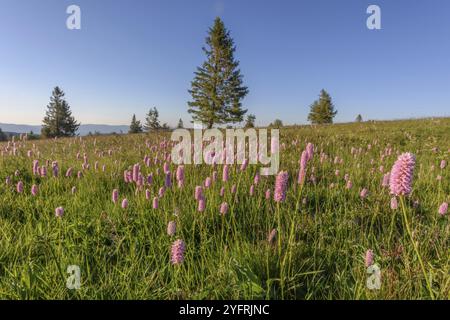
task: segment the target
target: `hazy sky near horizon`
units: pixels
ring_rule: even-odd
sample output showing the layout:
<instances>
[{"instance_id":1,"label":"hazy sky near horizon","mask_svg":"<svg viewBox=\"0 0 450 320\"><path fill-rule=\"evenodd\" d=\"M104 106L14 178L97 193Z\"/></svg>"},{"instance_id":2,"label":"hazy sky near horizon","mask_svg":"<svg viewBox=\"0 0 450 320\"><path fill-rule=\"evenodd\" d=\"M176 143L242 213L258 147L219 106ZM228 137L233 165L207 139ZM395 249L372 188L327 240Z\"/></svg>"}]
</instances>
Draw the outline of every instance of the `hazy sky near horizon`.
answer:
<instances>
[{"instance_id":1,"label":"hazy sky near horizon","mask_svg":"<svg viewBox=\"0 0 450 320\"><path fill-rule=\"evenodd\" d=\"M257 124L265 124L278 117L287 124L306 123L309 106L323 87L331 94L338 110L337 122L352 121L360 112L364 119L389 119L431 116L450 116L450 0L424 1L349 0L343 1L321 0L133 0L39 0L0 0L0 123L40 124L53 87L59 85L65 92L75 117L82 123L129 124L133 112L142 120L150 107L157 106L162 120L174 126L180 117L187 123L191 120L187 112L188 90L195 70L204 60L202 49L207 31L216 16L222 17L237 46L236 56L250 92L242 104L257 117ZM81 30L67 30L66 25L66 9L71 3L81 7ZM367 8L371 3L381 7L381 30L368 30L366 26Z\"/></svg>"}]
</instances>

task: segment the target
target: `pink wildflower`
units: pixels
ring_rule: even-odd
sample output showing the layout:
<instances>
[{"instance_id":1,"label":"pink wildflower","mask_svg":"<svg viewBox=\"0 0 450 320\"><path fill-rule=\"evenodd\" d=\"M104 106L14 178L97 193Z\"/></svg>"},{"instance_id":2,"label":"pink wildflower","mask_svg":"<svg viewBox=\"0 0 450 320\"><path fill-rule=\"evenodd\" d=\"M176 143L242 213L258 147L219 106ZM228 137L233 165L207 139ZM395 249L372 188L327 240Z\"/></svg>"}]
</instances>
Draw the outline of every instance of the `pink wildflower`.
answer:
<instances>
[{"instance_id":1,"label":"pink wildflower","mask_svg":"<svg viewBox=\"0 0 450 320\"><path fill-rule=\"evenodd\" d=\"M203 194L203 188L200 186L196 186L195 189L195 195L194 193L195 200L199 201L201 199L204 197Z\"/></svg>"},{"instance_id":2,"label":"pink wildflower","mask_svg":"<svg viewBox=\"0 0 450 320\"><path fill-rule=\"evenodd\" d=\"M442 216L446 214L448 210L448 204L449 203L445 202L444 203L443 202L439 208L439 211L438 211L441 216L442 214Z\"/></svg>"},{"instance_id":3,"label":"pink wildflower","mask_svg":"<svg viewBox=\"0 0 450 320\"><path fill-rule=\"evenodd\" d=\"M413 175L415 164L415 156L410 153L402 153L398 158L391 170L390 183L390 188L391 194L398 196L401 195L409 195L412 190Z\"/></svg>"},{"instance_id":4,"label":"pink wildflower","mask_svg":"<svg viewBox=\"0 0 450 320\"><path fill-rule=\"evenodd\" d=\"M204 211L206 206L205 199L203 198L199 200L198 203L198 210L199 212L203 212Z\"/></svg>"},{"instance_id":5,"label":"pink wildflower","mask_svg":"<svg viewBox=\"0 0 450 320\"><path fill-rule=\"evenodd\" d=\"M225 215L228 211L228 204L225 202L223 202L220 207L220 214Z\"/></svg>"},{"instance_id":6,"label":"pink wildflower","mask_svg":"<svg viewBox=\"0 0 450 320\"><path fill-rule=\"evenodd\" d=\"M117 203L118 199L119 193L117 189L114 189L112 193L112 201L113 203Z\"/></svg>"},{"instance_id":7,"label":"pink wildflower","mask_svg":"<svg viewBox=\"0 0 450 320\"><path fill-rule=\"evenodd\" d=\"M172 264L177 265L183 263L184 259L185 249L185 244L183 240L177 240L172 244L171 251L171 260Z\"/></svg>"},{"instance_id":8,"label":"pink wildflower","mask_svg":"<svg viewBox=\"0 0 450 320\"><path fill-rule=\"evenodd\" d=\"M16 189L18 193L22 193L23 191L24 185L23 187L23 182L21 181L20 180L17 184Z\"/></svg>"},{"instance_id":9,"label":"pink wildflower","mask_svg":"<svg viewBox=\"0 0 450 320\"><path fill-rule=\"evenodd\" d=\"M288 182L288 172L286 171L283 171L279 172L276 178L274 196L274 200L277 202L284 202L286 197L287 186Z\"/></svg>"},{"instance_id":10,"label":"pink wildflower","mask_svg":"<svg viewBox=\"0 0 450 320\"><path fill-rule=\"evenodd\" d=\"M176 222L174 221L170 221L168 224L167 229L167 233L169 236L173 236L176 232Z\"/></svg>"},{"instance_id":11,"label":"pink wildflower","mask_svg":"<svg viewBox=\"0 0 450 320\"><path fill-rule=\"evenodd\" d=\"M62 217L64 213L64 208L62 207L57 207L55 210L55 216L58 217Z\"/></svg>"},{"instance_id":12,"label":"pink wildflower","mask_svg":"<svg viewBox=\"0 0 450 320\"><path fill-rule=\"evenodd\" d=\"M223 167L223 171L222 180L225 182L227 182L229 178L229 167L230 166L226 165Z\"/></svg>"},{"instance_id":13,"label":"pink wildflower","mask_svg":"<svg viewBox=\"0 0 450 320\"><path fill-rule=\"evenodd\" d=\"M364 199L368 196L368 192L367 188L363 188L360 193L360 197L363 199Z\"/></svg>"},{"instance_id":14,"label":"pink wildflower","mask_svg":"<svg viewBox=\"0 0 450 320\"><path fill-rule=\"evenodd\" d=\"M374 256L373 251L369 249L369 250L366 251L365 258L365 266L367 267L371 267L369 266L373 265L374 261Z\"/></svg>"}]
</instances>

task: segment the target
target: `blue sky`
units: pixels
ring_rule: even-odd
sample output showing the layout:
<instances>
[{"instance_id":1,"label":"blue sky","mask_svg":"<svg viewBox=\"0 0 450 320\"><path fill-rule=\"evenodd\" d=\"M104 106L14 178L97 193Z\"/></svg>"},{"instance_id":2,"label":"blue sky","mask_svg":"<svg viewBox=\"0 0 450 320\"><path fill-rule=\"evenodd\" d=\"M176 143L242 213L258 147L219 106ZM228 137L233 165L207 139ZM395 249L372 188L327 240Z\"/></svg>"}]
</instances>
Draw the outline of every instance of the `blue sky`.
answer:
<instances>
[{"instance_id":1,"label":"blue sky","mask_svg":"<svg viewBox=\"0 0 450 320\"><path fill-rule=\"evenodd\" d=\"M423 1L307 0L280 1L268 0L70 0L0 0L0 123L40 124L53 87L58 84L65 92L75 117L83 123L128 124L133 113L142 119L149 108L157 106L162 120L174 126L180 117L187 123L191 120L187 112L188 90L196 67L205 59L201 50L207 30L216 16L222 17L237 46L236 56L250 92L243 102L250 113L256 114L258 124L265 124L278 117L288 124L306 123L309 106L323 87L330 92L338 109L337 122L352 121L359 112L366 119L389 119L430 116L450 116L450 0ZM71 3L81 6L81 30L67 30L66 25L66 9ZM382 30L368 30L366 26L367 8L372 3L381 7Z\"/></svg>"}]
</instances>

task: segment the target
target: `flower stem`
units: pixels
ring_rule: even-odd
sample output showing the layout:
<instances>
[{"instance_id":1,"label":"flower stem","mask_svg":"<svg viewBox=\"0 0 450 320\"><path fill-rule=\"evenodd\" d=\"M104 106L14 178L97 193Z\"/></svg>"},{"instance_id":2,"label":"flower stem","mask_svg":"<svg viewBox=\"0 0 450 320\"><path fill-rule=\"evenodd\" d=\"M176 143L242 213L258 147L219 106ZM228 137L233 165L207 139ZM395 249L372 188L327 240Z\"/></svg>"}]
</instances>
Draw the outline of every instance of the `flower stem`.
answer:
<instances>
[{"instance_id":1,"label":"flower stem","mask_svg":"<svg viewBox=\"0 0 450 320\"><path fill-rule=\"evenodd\" d=\"M421 257L416 244L413 239L409 224L406 212L406 208L403 195L402 197L401 195L400 200L403 214L404 222L408 234L420 264L427 286L428 289L432 300L435 300L434 295L432 289L431 284L428 277Z\"/></svg>"},{"instance_id":2,"label":"flower stem","mask_svg":"<svg viewBox=\"0 0 450 320\"><path fill-rule=\"evenodd\" d=\"M392 212L392 216L390 226L390 230L388 240L388 246L390 247L392 236L395 220L397 214L397 210L394 210L393 214Z\"/></svg>"},{"instance_id":3,"label":"flower stem","mask_svg":"<svg viewBox=\"0 0 450 320\"><path fill-rule=\"evenodd\" d=\"M280 271L281 296L283 300L284 298L284 279L283 270L284 264L282 260L282 234L280 206L280 202L277 202L277 216L278 232L277 236L278 248L278 255Z\"/></svg>"}]
</instances>

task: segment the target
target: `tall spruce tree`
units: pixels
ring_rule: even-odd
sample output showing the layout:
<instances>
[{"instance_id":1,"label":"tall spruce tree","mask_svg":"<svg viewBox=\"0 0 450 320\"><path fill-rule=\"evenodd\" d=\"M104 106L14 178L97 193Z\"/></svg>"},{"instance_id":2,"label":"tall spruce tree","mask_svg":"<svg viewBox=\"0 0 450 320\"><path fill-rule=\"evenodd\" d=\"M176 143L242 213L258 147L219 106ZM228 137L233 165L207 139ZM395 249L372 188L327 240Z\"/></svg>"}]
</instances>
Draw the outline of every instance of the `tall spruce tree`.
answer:
<instances>
[{"instance_id":1,"label":"tall spruce tree","mask_svg":"<svg viewBox=\"0 0 450 320\"><path fill-rule=\"evenodd\" d=\"M331 97L323 88L320 93L319 99L313 102L313 103L310 107L310 112L308 116L308 120L313 124L329 124L333 123L333 119L337 113L334 106Z\"/></svg>"},{"instance_id":2,"label":"tall spruce tree","mask_svg":"<svg viewBox=\"0 0 450 320\"><path fill-rule=\"evenodd\" d=\"M46 115L43 120L43 125L41 131L42 136L47 138L60 137L68 137L75 136L80 124L76 122L75 118L72 115L69 104L67 102L64 98L65 94L57 85L53 90L50 102L47 107Z\"/></svg>"},{"instance_id":3,"label":"tall spruce tree","mask_svg":"<svg viewBox=\"0 0 450 320\"><path fill-rule=\"evenodd\" d=\"M269 127L279 128L283 127L283 123L282 120L278 119L275 119L274 122L269 124Z\"/></svg>"},{"instance_id":4,"label":"tall spruce tree","mask_svg":"<svg viewBox=\"0 0 450 320\"><path fill-rule=\"evenodd\" d=\"M152 130L157 130L161 128L161 125L159 119L159 113L156 107L150 109L146 116L146 122L144 126L145 131L149 132Z\"/></svg>"},{"instance_id":5,"label":"tall spruce tree","mask_svg":"<svg viewBox=\"0 0 450 320\"><path fill-rule=\"evenodd\" d=\"M359 123L363 121L363 119L361 114L358 114L358 115L355 120L355 121Z\"/></svg>"},{"instance_id":6,"label":"tall spruce tree","mask_svg":"<svg viewBox=\"0 0 450 320\"><path fill-rule=\"evenodd\" d=\"M133 115L130 126L129 133L133 134L135 133L139 133L143 132L142 126L139 120L137 120L135 114L133 114Z\"/></svg>"},{"instance_id":7,"label":"tall spruce tree","mask_svg":"<svg viewBox=\"0 0 450 320\"><path fill-rule=\"evenodd\" d=\"M255 126L256 116L252 114L248 114L246 119L245 128L254 128Z\"/></svg>"},{"instance_id":8,"label":"tall spruce tree","mask_svg":"<svg viewBox=\"0 0 450 320\"><path fill-rule=\"evenodd\" d=\"M202 121L209 129L215 124L220 124L241 122L247 110L242 108L241 100L247 95L248 91L247 87L243 86L242 76L239 67L239 61L234 59L234 53L236 49L234 42L221 19L217 17L212 28L210 28L206 40L206 47L202 48L207 58L201 67L198 67L191 85L190 93L192 97L192 101L187 102L189 107L188 112L191 113L194 121Z\"/></svg>"},{"instance_id":9,"label":"tall spruce tree","mask_svg":"<svg viewBox=\"0 0 450 320\"><path fill-rule=\"evenodd\" d=\"M7 136L6 135L2 130L0 127L0 141L5 141L7 140Z\"/></svg>"}]
</instances>

